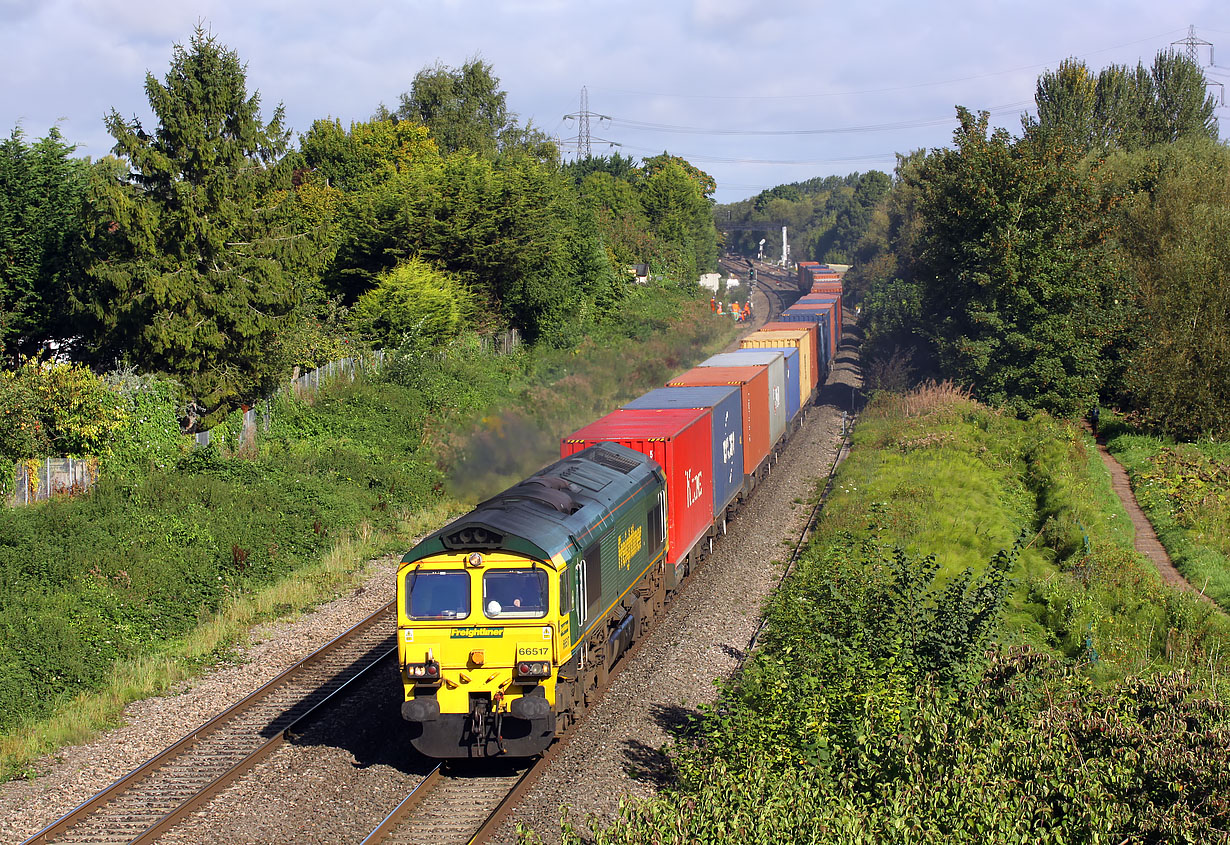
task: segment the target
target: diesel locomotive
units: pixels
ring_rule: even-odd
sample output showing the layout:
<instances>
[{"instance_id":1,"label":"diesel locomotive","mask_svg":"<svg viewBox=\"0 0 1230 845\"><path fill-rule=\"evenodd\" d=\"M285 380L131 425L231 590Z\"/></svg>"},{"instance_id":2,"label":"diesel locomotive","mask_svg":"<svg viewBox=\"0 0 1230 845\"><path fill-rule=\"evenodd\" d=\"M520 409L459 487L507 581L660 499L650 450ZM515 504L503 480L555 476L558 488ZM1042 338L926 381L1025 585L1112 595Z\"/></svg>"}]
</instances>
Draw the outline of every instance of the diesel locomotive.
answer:
<instances>
[{"instance_id":1,"label":"diesel locomotive","mask_svg":"<svg viewBox=\"0 0 1230 845\"><path fill-rule=\"evenodd\" d=\"M617 659L663 606L669 584L666 575L666 501L663 471L646 456L618 444L601 443L565 458L487 501L418 544L401 562L397 578L399 653L406 696L401 712L410 725L410 741L422 754L437 758L534 755L546 749L558 732L579 717Z\"/></svg>"},{"instance_id":2,"label":"diesel locomotive","mask_svg":"<svg viewBox=\"0 0 1230 845\"><path fill-rule=\"evenodd\" d=\"M495 496L421 541L402 560L397 573L398 649L404 694L401 711L415 749L434 759L538 755L587 710L622 654L657 620L673 592L726 529L727 521L764 478L828 374L840 335L841 284L817 278L810 296L741 342L744 350L718 355L562 440L560 460Z\"/></svg>"}]
</instances>

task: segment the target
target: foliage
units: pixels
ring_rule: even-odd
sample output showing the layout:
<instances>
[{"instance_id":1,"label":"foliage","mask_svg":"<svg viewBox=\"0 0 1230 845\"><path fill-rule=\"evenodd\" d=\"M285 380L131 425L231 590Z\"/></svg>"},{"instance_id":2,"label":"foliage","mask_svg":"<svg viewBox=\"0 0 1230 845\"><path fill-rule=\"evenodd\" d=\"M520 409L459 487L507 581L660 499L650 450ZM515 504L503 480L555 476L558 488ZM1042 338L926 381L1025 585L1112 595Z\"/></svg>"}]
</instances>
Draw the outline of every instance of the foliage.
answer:
<instances>
[{"instance_id":1,"label":"foliage","mask_svg":"<svg viewBox=\"0 0 1230 845\"><path fill-rule=\"evenodd\" d=\"M490 64L473 57L457 70L439 62L416 73L410 91L401 95L399 108L391 115L382 105L377 114L377 120L399 119L424 125L443 153L470 152L490 159L500 152L517 150L544 162L554 162L559 156L552 139L532 126L519 127L515 114L507 109L507 93L499 89L499 80Z\"/></svg>"},{"instance_id":2,"label":"foliage","mask_svg":"<svg viewBox=\"0 0 1230 845\"><path fill-rule=\"evenodd\" d=\"M98 454L103 458L102 470L108 477L130 481L146 477L150 471L165 470L172 468L189 446L190 439L183 435L180 425L183 402L182 388L174 381L150 375L141 376L130 370L118 370L106 374L103 379L118 397L124 423L114 431L110 440Z\"/></svg>"},{"instance_id":3,"label":"foliage","mask_svg":"<svg viewBox=\"0 0 1230 845\"><path fill-rule=\"evenodd\" d=\"M323 180L324 184L343 192L356 190L382 182L395 175L411 170L421 159L438 159L438 149L425 126L405 121L378 120L367 122L352 122L348 130L343 130L339 120L317 120L300 139L300 153L314 180Z\"/></svg>"},{"instance_id":4,"label":"foliage","mask_svg":"<svg viewBox=\"0 0 1230 845\"><path fill-rule=\"evenodd\" d=\"M870 171L859 178L852 194L848 196L843 193L837 195L828 207L835 217L832 228L814 235L807 241L809 253L826 262L850 263L856 246L871 224L875 210L891 188L891 178L881 171Z\"/></svg>"},{"instance_id":5,"label":"foliage","mask_svg":"<svg viewBox=\"0 0 1230 845\"><path fill-rule=\"evenodd\" d=\"M1160 51L1149 70L1139 63L1135 69L1114 64L1094 75L1084 62L1073 58L1064 60L1056 71L1045 71L1038 79L1035 98L1039 118L1025 121L1027 126L1038 126L1061 134L1065 141L1083 150L1105 150L1111 148L1133 150L1190 138L1218 139L1215 98L1207 91L1203 70L1187 56L1171 51Z\"/></svg>"},{"instance_id":6,"label":"foliage","mask_svg":"<svg viewBox=\"0 0 1230 845\"><path fill-rule=\"evenodd\" d=\"M1043 409L1066 416L1092 406L1107 367L1103 353L1115 338L1122 318L1113 259L1107 240L1110 227L1107 210L1081 160L1053 134L1038 132L1013 144L1003 129L989 134L985 112L978 118L959 108L960 127L955 134L956 148L929 155L920 169L919 278L924 287L923 314L943 374L973 386L980 398L1022 412Z\"/></svg>"},{"instance_id":7,"label":"foliage","mask_svg":"<svg viewBox=\"0 0 1230 845\"><path fill-rule=\"evenodd\" d=\"M121 398L88 368L82 365L55 363L35 358L21 359L15 370L0 370L0 457L12 461L53 456L98 456L106 453L127 422L127 413Z\"/></svg>"},{"instance_id":8,"label":"foliage","mask_svg":"<svg viewBox=\"0 0 1230 845\"><path fill-rule=\"evenodd\" d=\"M289 141L280 105L269 123L260 120L260 97L245 92L245 70L237 55L199 27L187 46L177 45L164 83L147 73L146 92L160 126L148 135L138 120L126 121L113 110L106 122L130 173L96 169L97 214L91 235L94 258L81 298L92 321L90 335L96 359L106 361L122 357L144 369L172 374L201 405L207 421L268 392L286 364L268 352L293 320L298 296L297 271L311 265L305 228L285 204L272 203L289 174L276 166Z\"/></svg>"},{"instance_id":9,"label":"foliage","mask_svg":"<svg viewBox=\"0 0 1230 845\"><path fill-rule=\"evenodd\" d=\"M1230 404L1230 341L1230 153L1223 144L1195 140L1121 156L1110 162L1117 173L1109 190L1125 195L1119 225L1133 285L1136 318L1132 323L1142 328L1125 336L1116 397L1128 407L1139 408L1161 431L1177 437L1230 436L1230 420L1224 411Z\"/></svg>"},{"instance_id":10,"label":"foliage","mask_svg":"<svg viewBox=\"0 0 1230 845\"><path fill-rule=\"evenodd\" d=\"M1028 650L999 655L976 688L954 700L924 682L904 702L875 699L864 704L857 690L799 684L786 670L775 675L777 707L766 694L749 704L736 703L702 722L700 739L678 757L681 785L648 802L624 801L619 822L584 837L569 823L563 830L564 843L720 843L736 838L770 842L877 843L1120 843L1221 841L1228 814L1226 740L1230 727L1230 711L1183 674L1134 679L1108 691L1091 690L1081 677ZM812 712L845 706L859 714L849 746L783 766L780 758L791 752L773 732L792 707ZM753 719L770 719L761 731L746 727ZM852 677L857 666L840 666Z\"/></svg>"},{"instance_id":11,"label":"foliage","mask_svg":"<svg viewBox=\"0 0 1230 845\"><path fill-rule=\"evenodd\" d=\"M854 173L844 177L830 176L766 189L753 198L714 208L714 214L719 226L724 222L737 223L742 227L727 234L727 250L752 258L758 253L760 239L765 238L765 255L779 255L781 251L781 226L787 226L792 259L844 263L849 262L864 231L871 226L878 207L893 182L888 175L878 170L864 174Z\"/></svg>"},{"instance_id":12,"label":"foliage","mask_svg":"<svg viewBox=\"0 0 1230 845\"><path fill-rule=\"evenodd\" d=\"M681 157L669 154L665 150L662 154L644 159L641 165L641 169L645 179L650 180L660 172L672 167L680 167L695 184L704 198L709 199L716 190L716 182L713 177L696 167Z\"/></svg>"},{"instance_id":13,"label":"foliage","mask_svg":"<svg viewBox=\"0 0 1230 845\"><path fill-rule=\"evenodd\" d=\"M460 278L478 301L477 326L481 331L513 325L531 342L541 339L552 345L567 345L619 302L622 291L601 245L591 212L581 206L560 172L528 156L510 152L493 161L468 153L456 153L443 159L425 160L370 190L350 194L340 222L342 236L334 268L326 281L350 302L374 286L377 276L402 258L414 256Z\"/></svg>"},{"instance_id":14,"label":"foliage","mask_svg":"<svg viewBox=\"0 0 1230 845\"><path fill-rule=\"evenodd\" d=\"M654 275L691 290L699 273L715 269L717 260L717 239L708 198L715 185L712 177L677 156L664 153L635 164L633 160L619 156L584 158L566 167L579 192L583 204L594 213L605 249L614 265L625 267L646 262Z\"/></svg>"},{"instance_id":15,"label":"foliage","mask_svg":"<svg viewBox=\"0 0 1230 845\"><path fill-rule=\"evenodd\" d=\"M81 211L87 179L86 163L71 157L74 147L65 142L58 128L52 127L45 137L27 145L19 127L0 144L0 353L11 356L35 354L47 340L70 336L68 287L74 248L82 233Z\"/></svg>"},{"instance_id":16,"label":"foliage","mask_svg":"<svg viewBox=\"0 0 1230 845\"><path fill-rule=\"evenodd\" d=\"M467 289L453 276L436 270L419 259L409 259L379 277L377 286L360 297L353 310L351 316L359 336L377 347L396 346L409 342L424 348L444 343L456 336L467 322L473 309L473 301Z\"/></svg>"}]
</instances>

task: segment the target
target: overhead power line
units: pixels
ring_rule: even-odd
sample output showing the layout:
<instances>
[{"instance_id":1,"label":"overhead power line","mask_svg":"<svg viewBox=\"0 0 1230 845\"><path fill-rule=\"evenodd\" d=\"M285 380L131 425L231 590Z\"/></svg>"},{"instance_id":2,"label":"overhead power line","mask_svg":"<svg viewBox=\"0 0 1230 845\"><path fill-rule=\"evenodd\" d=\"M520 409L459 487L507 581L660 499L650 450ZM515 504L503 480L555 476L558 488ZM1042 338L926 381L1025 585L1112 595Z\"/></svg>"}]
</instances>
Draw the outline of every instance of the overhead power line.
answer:
<instances>
[{"instance_id":1,"label":"overhead power line","mask_svg":"<svg viewBox=\"0 0 1230 845\"><path fill-rule=\"evenodd\" d=\"M895 161L896 153L891 152L887 153L860 155L847 157L815 160L778 160L728 157L673 151L672 153L693 162L758 165L814 166L826 164L847 163L863 161ZM620 147L640 153L658 154L662 151L655 148L642 147L624 143Z\"/></svg>"},{"instance_id":2,"label":"overhead power line","mask_svg":"<svg viewBox=\"0 0 1230 845\"><path fill-rule=\"evenodd\" d=\"M699 99L735 101L802 100L810 100L846 96L859 96L913 90L920 88L947 85L1055 66L1063 60L1056 60L963 77L870 89L822 92L802 94L768 95L763 94L749 95L719 95L691 94L638 91L603 87L597 89L612 93L684 99ZM1084 52L1082 56L1091 56L1146 42L1154 42L1184 30L1176 29L1155 35L1099 49Z\"/></svg>"},{"instance_id":3,"label":"overhead power line","mask_svg":"<svg viewBox=\"0 0 1230 845\"><path fill-rule=\"evenodd\" d=\"M667 133L736 136L801 136L853 134L920 128L948 124L956 119L952 116L943 118L923 119L871 125L809 129L756 129L704 128L657 123L614 117L609 118L613 126ZM991 114L1001 114L1017 110L1033 104L1032 99L994 107L986 110Z\"/></svg>"}]
</instances>

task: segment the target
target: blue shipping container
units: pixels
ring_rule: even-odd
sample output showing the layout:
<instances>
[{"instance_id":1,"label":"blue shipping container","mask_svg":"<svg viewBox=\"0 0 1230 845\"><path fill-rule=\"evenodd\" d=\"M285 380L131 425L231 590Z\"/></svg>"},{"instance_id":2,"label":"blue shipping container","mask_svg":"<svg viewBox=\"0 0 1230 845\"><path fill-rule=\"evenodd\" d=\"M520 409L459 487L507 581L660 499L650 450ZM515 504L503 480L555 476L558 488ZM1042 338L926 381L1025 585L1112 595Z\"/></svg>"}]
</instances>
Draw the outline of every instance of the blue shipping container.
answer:
<instances>
[{"instance_id":1,"label":"blue shipping container","mask_svg":"<svg viewBox=\"0 0 1230 845\"><path fill-rule=\"evenodd\" d=\"M739 386L690 386L668 387L653 390L624 405L625 410L710 408L712 421L714 516L720 516L742 488L744 482L743 429L741 392Z\"/></svg>"},{"instance_id":2,"label":"blue shipping container","mask_svg":"<svg viewBox=\"0 0 1230 845\"><path fill-rule=\"evenodd\" d=\"M831 334L832 330L830 312L824 312L805 310L796 311L788 309L778 316L778 321L787 322L815 322L819 324L820 337L818 341L818 347L820 354L823 359L821 372L827 372L827 368L831 363Z\"/></svg>"}]
</instances>

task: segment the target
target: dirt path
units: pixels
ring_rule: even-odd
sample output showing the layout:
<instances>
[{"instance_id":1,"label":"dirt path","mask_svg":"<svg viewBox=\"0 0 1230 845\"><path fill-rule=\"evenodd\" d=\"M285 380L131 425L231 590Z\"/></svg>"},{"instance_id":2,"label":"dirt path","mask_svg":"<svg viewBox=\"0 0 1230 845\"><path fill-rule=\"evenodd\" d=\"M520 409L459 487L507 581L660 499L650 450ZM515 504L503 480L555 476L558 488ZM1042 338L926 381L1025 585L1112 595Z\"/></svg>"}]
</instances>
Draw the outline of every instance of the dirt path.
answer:
<instances>
[{"instance_id":1,"label":"dirt path","mask_svg":"<svg viewBox=\"0 0 1230 845\"><path fill-rule=\"evenodd\" d=\"M1125 469L1108 451L1103 443L1098 442L1097 447L1103 462L1111 475L1112 488L1123 504L1133 524L1135 549L1149 557L1166 583L1191 592L1210 604L1216 606L1214 601L1195 587L1177 570L1160 542L1152 525L1136 501Z\"/></svg>"}]
</instances>

